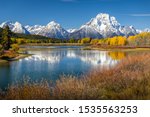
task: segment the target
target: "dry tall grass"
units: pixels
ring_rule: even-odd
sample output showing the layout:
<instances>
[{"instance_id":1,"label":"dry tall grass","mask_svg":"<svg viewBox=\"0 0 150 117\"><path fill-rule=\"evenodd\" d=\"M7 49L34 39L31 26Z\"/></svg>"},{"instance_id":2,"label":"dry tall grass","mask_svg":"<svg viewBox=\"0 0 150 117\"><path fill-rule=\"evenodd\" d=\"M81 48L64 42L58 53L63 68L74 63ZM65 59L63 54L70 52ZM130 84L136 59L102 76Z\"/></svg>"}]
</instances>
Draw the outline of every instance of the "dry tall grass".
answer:
<instances>
[{"instance_id":1,"label":"dry tall grass","mask_svg":"<svg viewBox=\"0 0 150 117\"><path fill-rule=\"evenodd\" d=\"M46 81L39 83L24 83L24 85L18 85L10 86L3 96L2 99L103 99L127 99L125 100L132 99L150 99L150 54L142 54L135 56L131 56L122 60L115 68L108 70L101 70L97 69L92 71L86 75L82 76L80 77L82 78L77 78L73 76L63 76L62 75L61 80L57 81L55 86L52 89Z\"/></svg>"},{"instance_id":2,"label":"dry tall grass","mask_svg":"<svg viewBox=\"0 0 150 117\"><path fill-rule=\"evenodd\" d=\"M23 81L23 84L15 83L15 84L8 87L8 91L7 92L3 92L4 98L5 99L9 99L7 100L12 99L18 100L20 99L24 100L28 99L33 100L38 100L42 99L45 100L49 99L50 95L51 89L47 81L42 80L40 83L36 82L30 82L28 78L27 79Z\"/></svg>"}]
</instances>

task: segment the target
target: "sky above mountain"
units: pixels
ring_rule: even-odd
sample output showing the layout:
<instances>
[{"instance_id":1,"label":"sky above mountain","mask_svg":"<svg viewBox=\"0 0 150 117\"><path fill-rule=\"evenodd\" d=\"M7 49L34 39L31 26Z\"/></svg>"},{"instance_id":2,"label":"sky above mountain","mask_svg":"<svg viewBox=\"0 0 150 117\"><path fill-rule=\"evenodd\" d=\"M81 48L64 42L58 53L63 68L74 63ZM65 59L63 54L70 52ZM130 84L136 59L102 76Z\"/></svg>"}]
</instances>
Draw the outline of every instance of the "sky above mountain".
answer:
<instances>
[{"instance_id":1,"label":"sky above mountain","mask_svg":"<svg viewBox=\"0 0 150 117\"><path fill-rule=\"evenodd\" d=\"M45 25L51 21L55 21L59 23L65 28L67 29L72 28L78 28L83 24L87 22L93 17L94 17L99 13L107 13L111 15L111 16L115 16L118 21L123 25L132 25L139 29L150 28L150 0L0 0L0 23L4 22L5 21L18 21L20 22L24 25L33 25L38 24Z\"/></svg>"}]
</instances>

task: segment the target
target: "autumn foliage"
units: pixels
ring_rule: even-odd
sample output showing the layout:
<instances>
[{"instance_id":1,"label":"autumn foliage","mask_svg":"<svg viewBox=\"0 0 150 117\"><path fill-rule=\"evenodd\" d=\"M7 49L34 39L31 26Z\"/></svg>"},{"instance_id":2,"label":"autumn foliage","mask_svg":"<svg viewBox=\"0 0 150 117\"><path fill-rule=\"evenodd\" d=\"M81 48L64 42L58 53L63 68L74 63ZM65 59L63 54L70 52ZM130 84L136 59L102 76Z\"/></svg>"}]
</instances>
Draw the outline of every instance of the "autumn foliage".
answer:
<instances>
[{"instance_id":1,"label":"autumn foliage","mask_svg":"<svg viewBox=\"0 0 150 117\"><path fill-rule=\"evenodd\" d=\"M116 46L150 46L150 33L146 32L144 32L139 34L138 34L134 36L125 37L123 36L116 36L111 38L99 39L94 39L84 38L78 41L78 42L83 44L85 43L89 43L93 45L101 45Z\"/></svg>"},{"instance_id":2,"label":"autumn foliage","mask_svg":"<svg viewBox=\"0 0 150 117\"><path fill-rule=\"evenodd\" d=\"M141 33L137 35L128 37L128 41L129 45L134 46L150 46L150 33L144 32L142 33Z\"/></svg>"}]
</instances>

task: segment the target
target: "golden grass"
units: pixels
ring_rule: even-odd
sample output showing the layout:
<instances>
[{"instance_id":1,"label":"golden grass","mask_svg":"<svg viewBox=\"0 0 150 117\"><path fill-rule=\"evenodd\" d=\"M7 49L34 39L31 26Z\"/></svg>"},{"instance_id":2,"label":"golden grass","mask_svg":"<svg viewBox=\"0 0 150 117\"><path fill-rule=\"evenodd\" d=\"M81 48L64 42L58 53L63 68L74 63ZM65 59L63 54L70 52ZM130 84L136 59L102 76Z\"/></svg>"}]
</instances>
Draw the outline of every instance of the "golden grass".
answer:
<instances>
[{"instance_id":1,"label":"golden grass","mask_svg":"<svg viewBox=\"0 0 150 117\"><path fill-rule=\"evenodd\" d=\"M1 95L1 99L97 99L95 100L100 99L100 100L107 99L112 99L110 100L119 99L126 99L124 100L133 99L150 99L150 54L146 53L148 54L144 54L133 56L128 57L124 59L114 68L107 70L108 69L103 70L97 69L93 70L89 73L86 75L81 76L81 78L77 78L73 76L62 76L60 80L57 81L55 86L54 87L50 87L49 83L46 81L42 81L39 83L32 83L26 82L25 81L23 85L13 85L8 88L8 91L3 94L3 98Z\"/></svg>"},{"instance_id":2,"label":"golden grass","mask_svg":"<svg viewBox=\"0 0 150 117\"><path fill-rule=\"evenodd\" d=\"M37 100L42 99L44 100L49 99L50 94L51 90L51 89L47 81L42 80L40 83L36 82L30 82L29 79L25 79L23 84L15 84L8 87L8 91L6 93L4 97L6 97L3 99L13 99L17 100L21 99L23 100L27 99L34 100L32 99Z\"/></svg>"}]
</instances>

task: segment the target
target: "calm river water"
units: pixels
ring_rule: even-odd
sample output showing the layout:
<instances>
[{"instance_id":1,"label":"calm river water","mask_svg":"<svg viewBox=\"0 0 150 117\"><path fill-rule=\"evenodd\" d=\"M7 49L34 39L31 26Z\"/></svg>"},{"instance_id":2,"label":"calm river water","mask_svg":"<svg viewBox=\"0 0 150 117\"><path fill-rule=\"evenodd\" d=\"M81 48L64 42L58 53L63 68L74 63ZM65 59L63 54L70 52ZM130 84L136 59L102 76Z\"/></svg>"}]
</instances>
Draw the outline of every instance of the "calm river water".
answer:
<instances>
[{"instance_id":1,"label":"calm river water","mask_svg":"<svg viewBox=\"0 0 150 117\"><path fill-rule=\"evenodd\" d=\"M28 77L32 79L37 81L42 79L46 79L50 80L55 81L60 78L61 75L72 75L79 76L79 75L88 73L91 69L98 67L103 68L109 68L116 65L120 59L122 59L125 55L123 52L117 53L105 51L91 50L84 50L80 49L83 47L73 46L60 46L46 47L38 46L36 47L30 47L27 52L30 54L34 54L33 55L26 58L11 62L7 64L4 64L0 65L0 88L5 88L16 81L20 81L25 78Z\"/></svg>"}]
</instances>

